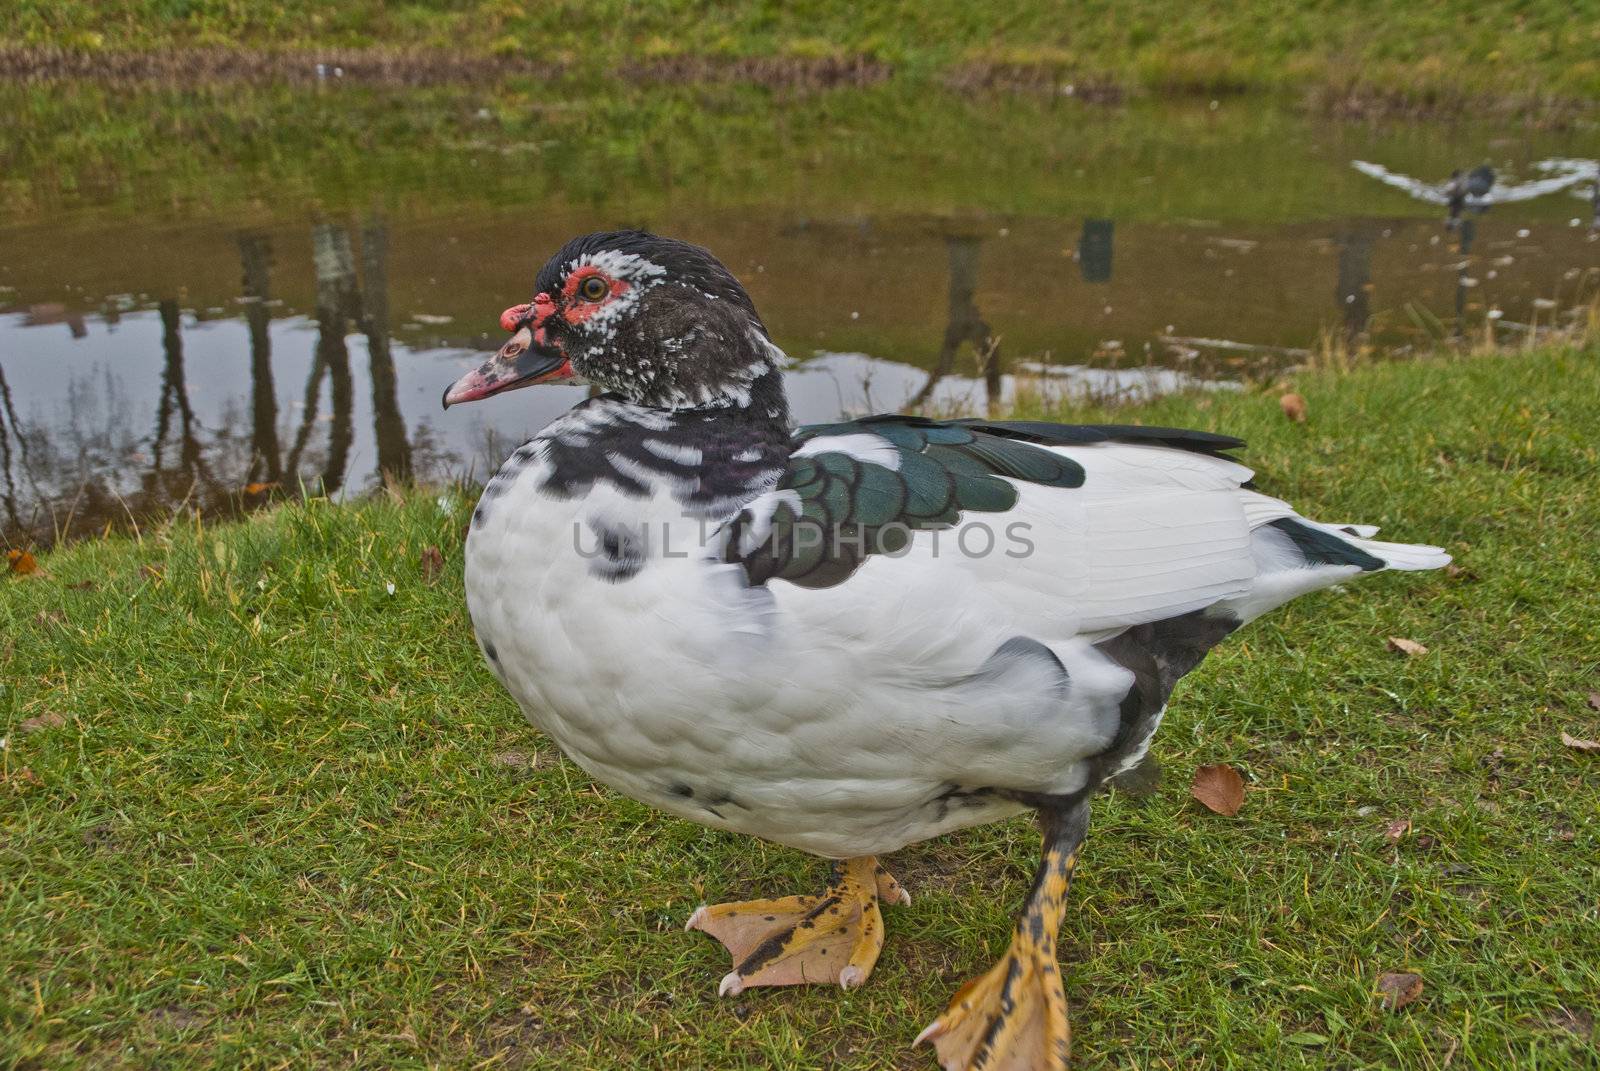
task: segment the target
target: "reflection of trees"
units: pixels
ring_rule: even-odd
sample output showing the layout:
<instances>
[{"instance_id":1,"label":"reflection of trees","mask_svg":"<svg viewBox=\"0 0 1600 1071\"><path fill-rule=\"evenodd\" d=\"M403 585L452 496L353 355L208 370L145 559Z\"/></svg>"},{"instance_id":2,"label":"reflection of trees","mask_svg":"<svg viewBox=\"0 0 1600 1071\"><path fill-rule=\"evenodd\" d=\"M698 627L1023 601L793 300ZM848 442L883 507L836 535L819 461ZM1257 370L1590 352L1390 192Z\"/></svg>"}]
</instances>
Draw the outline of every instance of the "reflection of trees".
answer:
<instances>
[{"instance_id":1,"label":"reflection of trees","mask_svg":"<svg viewBox=\"0 0 1600 1071\"><path fill-rule=\"evenodd\" d=\"M925 405L938 383L952 372L958 351L964 342L972 345L982 363L988 401L991 406L999 402L1001 391L999 340L992 333L977 307L975 297L981 239L967 236L948 236L946 240L950 271L949 278L947 324L937 364L920 390L907 404L908 409Z\"/></svg>"},{"instance_id":2,"label":"reflection of trees","mask_svg":"<svg viewBox=\"0 0 1600 1071\"><path fill-rule=\"evenodd\" d=\"M297 432L285 466L290 473L297 472L303 452L317 423L322 379L329 379L332 414L328 453L320 478L320 493L333 495L343 484L353 432L353 391L345 331L358 305L354 261L347 229L319 221L312 230L318 336L305 390L301 426Z\"/></svg>"},{"instance_id":3,"label":"reflection of trees","mask_svg":"<svg viewBox=\"0 0 1600 1071\"><path fill-rule=\"evenodd\" d=\"M397 398L397 377L389 340L389 310L387 292L387 262L388 238L386 222L375 216L370 218L362 230L362 256L361 327L367 339L379 476L383 480L409 481L412 474L411 450Z\"/></svg>"},{"instance_id":4,"label":"reflection of trees","mask_svg":"<svg viewBox=\"0 0 1600 1071\"><path fill-rule=\"evenodd\" d=\"M1077 249L1080 272L1084 281L1090 283L1107 283L1112 279L1114 222L1108 219L1085 219Z\"/></svg>"},{"instance_id":5,"label":"reflection of trees","mask_svg":"<svg viewBox=\"0 0 1600 1071\"><path fill-rule=\"evenodd\" d=\"M26 469L26 445L17 422L11 394L1 366L0 369L0 469L3 469L5 487L3 496L8 522L13 528L20 530L22 525L18 509L12 447L11 442L15 438L22 465Z\"/></svg>"},{"instance_id":6,"label":"reflection of trees","mask_svg":"<svg viewBox=\"0 0 1600 1071\"><path fill-rule=\"evenodd\" d=\"M1348 340L1353 341L1366 331L1370 320L1371 259L1376 235L1374 224L1358 222L1341 231L1338 240L1338 277L1335 296Z\"/></svg>"},{"instance_id":7,"label":"reflection of trees","mask_svg":"<svg viewBox=\"0 0 1600 1071\"><path fill-rule=\"evenodd\" d=\"M165 299L158 304L163 328L163 349L164 359L160 399L158 403L156 432L152 450L152 480L157 483L166 482L163 455L175 414L178 421L179 473L187 479L183 497L187 497L204 484L212 483L197 434L198 424L188 398L181 334L181 313L176 299Z\"/></svg>"},{"instance_id":8,"label":"reflection of trees","mask_svg":"<svg viewBox=\"0 0 1600 1071\"><path fill-rule=\"evenodd\" d=\"M271 359L270 320L270 279L271 249L269 240L263 235L247 234L238 238L243 277L243 289L250 340L252 399L252 452L246 479L249 484L263 481L275 484L282 479L280 449L277 432L277 407Z\"/></svg>"},{"instance_id":9,"label":"reflection of trees","mask_svg":"<svg viewBox=\"0 0 1600 1071\"><path fill-rule=\"evenodd\" d=\"M110 430L126 407L117 402L124 391L107 376L105 384L69 376L66 427L20 427L5 378L0 373L0 516L7 538L38 540L101 529L107 522L167 515L179 505L224 515L261 500L244 490L258 484L294 484L305 466L318 472L309 483L316 492L335 495L346 483L354 435L354 382L346 334L354 325L367 337L379 479L409 481L419 458L428 463L447 456L422 428L409 437L398 399L398 376L389 337L390 315L387 291L388 232L383 219L373 216L361 227L358 276L353 226L317 221L312 230L317 335L304 388L303 411L296 423L283 428L273 365L272 312L273 245L263 233L236 235L249 354L250 397L247 412L221 417L218 429L205 427L189 401L182 312L176 299L159 301L163 359L153 438L126 428L120 439ZM24 325L64 323L80 334L82 315L64 306L33 306ZM101 310L109 324L120 316L119 304L108 299ZM318 420L325 379L332 420ZM325 446L315 429L330 425Z\"/></svg>"},{"instance_id":10,"label":"reflection of trees","mask_svg":"<svg viewBox=\"0 0 1600 1071\"><path fill-rule=\"evenodd\" d=\"M332 495L343 485L353 431L353 392L345 329L359 302L349 231L321 221L313 227L313 262L316 280L316 316L318 332L314 363L325 371L329 379L332 414L328 454L321 477L321 493Z\"/></svg>"},{"instance_id":11,"label":"reflection of trees","mask_svg":"<svg viewBox=\"0 0 1600 1071\"><path fill-rule=\"evenodd\" d=\"M389 337L389 314L387 294L387 227L375 216L362 231L362 277L358 284L350 229L320 220L312 229L318 337L305 389L301 424L290 447L285 470L295 474L318 420L322 380L328 379L331 416L328 452L320 478L320 494L334 494L344 485L353 435L353 383L346 333L354 320L367 338L380 478L409 479L412 471L411 451L397 399L397 378Z\"/></svg>"},{"instance_id":12,"label":"reflection of trees","mask_svg":"<svg viewBox=\"0 0 1600 1071\"><path fill-rule=\"evenodd\" d=\"M1458 341L1464 337L1464 330L1468 291L1471 285L1469 271L1471 250L1476 234L1476 221L1469 218L1461 218L1457 231L1458 239L1458 251L1462 258L1458 267L1457 284L1455 294L1455 337Z\"/></svg>"}]
</instances>

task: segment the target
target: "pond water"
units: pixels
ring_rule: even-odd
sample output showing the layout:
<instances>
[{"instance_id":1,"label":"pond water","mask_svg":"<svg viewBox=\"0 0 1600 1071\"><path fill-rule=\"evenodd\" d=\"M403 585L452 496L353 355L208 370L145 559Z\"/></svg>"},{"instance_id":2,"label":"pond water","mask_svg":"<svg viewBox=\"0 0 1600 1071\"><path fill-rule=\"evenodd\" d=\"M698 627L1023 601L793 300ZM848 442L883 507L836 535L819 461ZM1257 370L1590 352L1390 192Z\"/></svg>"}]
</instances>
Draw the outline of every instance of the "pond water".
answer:
<instances>
[{"instance_id":1,"label":"pond water","mask_svg":"<svg viewBox=\"0 0 1600 1071\"><path fill-rule=\"evenodd\" d=\"M0 105L25 121L0 137L0 517L8 546L156 519L176 508L232 513L299 490L358 493L392 479L483 478L514 444L582 396L581 387L535 389L441 412L441 389L500 342L499 310L528 299L532 273L563 240L585 230L635 224L709 245L748 286L779 344L795 359L788 386L802 421L915 405L941 413L978 411L1022 393L1124 398L1199 384L1221 387L1293 365L1330 337L1400 352L1452 333L1517 334L1573 316L1600 293L1592 129L1339 124L1241 101L1107 108L1047 95L960 97L878 88L786 96L733 88L637 87L609 98L554 98L549 86L396 94L372 89L140 91L57 86L0 89ZM1435 184L1486 161L1496 169L1495 204L1467 207L1451 228Z\"/></svg>"}]
</instances>

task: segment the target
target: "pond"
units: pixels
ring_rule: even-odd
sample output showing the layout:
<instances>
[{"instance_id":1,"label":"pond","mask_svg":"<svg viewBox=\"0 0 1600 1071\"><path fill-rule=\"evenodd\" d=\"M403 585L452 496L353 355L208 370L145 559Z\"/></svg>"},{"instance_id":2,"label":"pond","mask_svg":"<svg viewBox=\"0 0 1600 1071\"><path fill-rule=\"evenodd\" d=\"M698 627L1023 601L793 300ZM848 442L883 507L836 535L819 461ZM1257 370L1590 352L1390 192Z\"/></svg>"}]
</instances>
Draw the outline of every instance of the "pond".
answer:
<instances>
[{"instance_id":1,"label":"pond","mask_svg":"<svg viewBox=\"0 0 1600 1071\"><path fill-rule=\"evenodd\" d=\"M156 520L178 508L228 515L291 493L357 494L390 480L482 478L512 446L583 395L583 388L549 387L442 412L441 389L500 343L499 310L528 299L533 272L566 237L594 229L638 225L708 245L747 285L778 343L795 359L788 385L802 421L915 405L939 413L980 410L1023 394L1131 398L1197 384L1221 388L1290 367L1331 340L1401 352L1453 333L1513 336L1578 315L1600 292L1592 129L1528 130L1514 124L1388 125L1331 122L1243 99L1106 107L1061 94L968 95L886 86L788 94L743 87L634 86L603 91L535 85L394 91L366 87L138 89L62 84L0 87L0 106L24 119L0 136L0 519L9 546ZM1467 207L1451 227L1436 184L1487 161L1496 170L1495 204Z\"/></svg>"}]
</instances>

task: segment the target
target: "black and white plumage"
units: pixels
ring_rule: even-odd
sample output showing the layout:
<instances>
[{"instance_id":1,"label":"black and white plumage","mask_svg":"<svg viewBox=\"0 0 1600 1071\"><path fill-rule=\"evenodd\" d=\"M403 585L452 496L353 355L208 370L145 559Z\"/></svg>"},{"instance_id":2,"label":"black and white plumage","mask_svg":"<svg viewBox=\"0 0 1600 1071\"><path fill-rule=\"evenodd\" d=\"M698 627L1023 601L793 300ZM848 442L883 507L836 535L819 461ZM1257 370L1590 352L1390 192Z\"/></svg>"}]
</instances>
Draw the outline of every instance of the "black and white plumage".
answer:
<instances>
[{"instance_id":1,"label":"black and white plumage","mask_svg":"<svg viewBox=\"0 0 1600 1071\"><path fill-rule=\"evenodd\" d=\"M708 826L747 833L835 859L860 861L942 833L1038 807L1047 817L1047 860L1029 910L1043 919L1012 953L1049 975L1055 926L1090 793L1145 755L1175 682L1230 632L1294 597L1371 571L1438 568L1449 560L1440 549L1374 541L1372 528L1316 523L1252 487L1233 438L1173 429L885 416L789 431L779 372L783 359L739 284L703 249L637 232L614 232L573 241L540 272L536 299L505 314L512 342L446 393L447 405L534 382L586 379L604 388L521 446L487 485L468 532L465 585L473 622L488 663L528 716L594 777L647 804ZM826 952L801 943L798 928L751 936L738 904L692 920L727 943L737 962L723 989L808 980ZM1009 1034L996 1025L974 1034L955 1007L930 1030L947 1067L965 1066ZM848 865L820 903L856 902L876 918L871 872ZM877 954L854 929L857 954L828 980L859 985ZM1013 1042L1064 1060L1064 1002L1058 1031ZM1039 1000L1055 1009L1060 981L1039 980ZM879 867L879 893L897 889Z\"/></svg>"},{"instance_id":2,"label":"black and white plumage","mask_svg":"<svg viewBox=\"0 0 1600 1071\"><path fill-rule=\"evenodd\" d=\"M1453 171L1449 180L1443 183L1430 182L1390 170L1382 165L1362 160L1350 162L1354 169L1418 200L1447 207L1447 225L1456 226L1467 207L1481 213L1493 205L1528 201L1569 189L1595 173L1595 161L1572 159L1550 159L1536 162L1532 167L1548 176L1521 182L1504 182L1489 164L1482 164L1467 172Z\"/></svg>"}]
</instances>

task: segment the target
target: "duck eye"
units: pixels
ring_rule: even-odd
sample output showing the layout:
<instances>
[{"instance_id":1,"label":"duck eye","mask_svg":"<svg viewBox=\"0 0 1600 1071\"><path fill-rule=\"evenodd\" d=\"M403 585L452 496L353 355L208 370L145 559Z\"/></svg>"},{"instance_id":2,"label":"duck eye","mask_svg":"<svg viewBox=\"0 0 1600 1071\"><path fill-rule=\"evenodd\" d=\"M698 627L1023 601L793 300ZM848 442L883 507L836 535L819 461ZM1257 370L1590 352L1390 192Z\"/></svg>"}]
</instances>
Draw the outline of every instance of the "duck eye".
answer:
<instances>
[{"instance_id":1,"label":"duck eye","mask_svg":"<svg viewBox=\"0 0 1600 1071\"><path fill-rule=\"evenodd\" d=\"M585 301L597 302L609 295L610 288L604 279L596 275L591 275L582 281L579 287L579 294Z\"/></svg>"}]
</instances>

